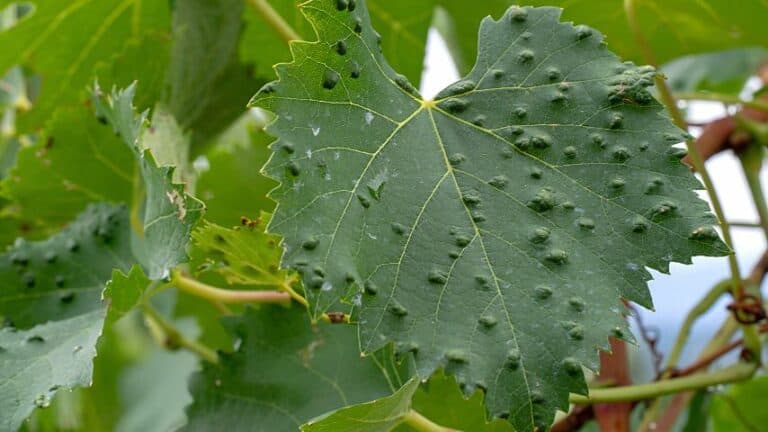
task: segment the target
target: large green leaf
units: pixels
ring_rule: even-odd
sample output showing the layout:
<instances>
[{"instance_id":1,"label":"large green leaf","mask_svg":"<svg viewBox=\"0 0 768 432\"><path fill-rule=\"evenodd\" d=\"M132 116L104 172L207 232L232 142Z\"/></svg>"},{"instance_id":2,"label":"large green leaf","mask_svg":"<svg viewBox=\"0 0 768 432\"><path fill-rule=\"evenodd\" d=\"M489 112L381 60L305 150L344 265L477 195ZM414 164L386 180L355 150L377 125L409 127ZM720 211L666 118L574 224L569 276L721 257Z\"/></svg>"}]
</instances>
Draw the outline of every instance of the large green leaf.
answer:
<instances>
[{"instance_id":1,"label":"large green leaf","mask_svg":"<svg viewBox=\"0 0 768 432\"><path fill-rule=\"evenodd\" d=\"M184 430L193 431L226 430L275 432L294 431L305 422L328 411L390 394L399 382L391 382L377 356L361 359L356 346L354 327L339 325L310 326L303 309L296 307L289 309L275 306L247 312L243 317L228 321L228 327L239 337L234 354L221 354L221 366L206 365L201 373L194 375L190 384L194 402L187 410L188 424Z\"/></svg>"},{"instance_id":2,"label":"large green leaf","mask_svg":"<svg viewBox=\"0 0 768 432\"><path fill-rule=\"evenodd\" d=\"M427 34L432 18L433 6L436 0L420 0L416 6L412 0L367 0L373 23L383 36L382 47L392 66L396 68L418 85L422 74ZM287 44L276 31L269 27L268 20L251 8L245 14L247 25L241 44L241 55L245 60L255 64L258 76L273 77L272 65L290 60L287 50ZM305 0L267 0L274 10L302 37L310 37L314 31L300 12L299 6ZM352 3L351 9L355 9L356 0L346 2L347 6Z\"/></svg>"},{"instance_id":3,"label":"large green leaf","mask_svg":"<svg viewBox=\"0 0 768 432\"><path fill-rule=\"evenodd\" d=\"M16 327L25 328L52 320L70 318L102 308L101 293L114 268L127 271L132 260L127 209L123 206L114 207L98 203L89 207L62 232L46 240L33 242L20 240L4 254L0 256L0 314L12 321Z\"/></svg>"},{"instance_id":4,"label":"large green leaf","mask_svg":"<svg viewBox=\"0 0 768 432\"><path fill-rule=\"evenodd\" d=\"M135 85L106 95L96 88L92 99L98 116L110 124L114 130L131 149L137 159L145 190L145 198L141 217L143 232L134 252L147 270L148 277L154 280L168 275L170 268L181 262L186 261L186 246L192 229L201 217L204 210L203 203L185 192L184 185L172 182L174 166L158 166L151 151L145 148L147 143L142 139L147 123L147 112L137 114L133 106Z\"/></svg>"},{"instance_id":5,"label":"large green leaf","mask_svg":"<svg viewBox=\"0 0 768 432\"><path fill-rule=\"evenodd\" d=\"M680 151L670 146L684 139L647 91L653 70L621 63L602 43L602 35L586 27L560 23L557 8L512 8L497 21L484 20L480 29L480 56L470 76L444 90L435 101L423 101L410 84L390 68L378 48L364 0L352 11L337 9L337 2L314 0L302 7L319 34L319 42L293 43L294 62L276 67L281 80L264 87L253 102L279 115L267 131L279 137L266 172L282 182L272 195L279 203L269 228L285 238L284 264L302 272L313 317L351 304L362 303L359 313L361 346L368 353L393 340L402 351L415 351L419 374L426 377L442 365L470 390L484 387L491 414L509 417L519 430L549 423L554 410L567 408L568 392L587 392L579 364L598 369L597 347L606 347L609 334L627 335L621 298L651 306L646 266L665 272L673 261L689 263L692 255L724 255L727 251L711 226L713 218L694 191L702 186L679 161ZM343 45L343 52L328 48Z\"/></svg>"},{"instance_id":6,"label":"large green leaf","mask_svg":"<svg viewBox=\"0 0 768 432\"><path fill-rule=\"evenodd\" d=\"M16 430L27 416L36 408L44 408L50 405L52 396L59 389L90 385L92 370L92 360L95 354L96 341L101 333L104 311L99 309L64 320L40 325L28 330L20 331L10 328L0 329L0 414L0 429L8 431Z\"/></svg>"},{"instance_id":7,"label":"large green leaf","mask_svg":"<svg viewBox=\"0 0 768 432\"><path fill-rule=\"evenodd\" d=\"M32 15L24 19L8 31L0 32L0 44L3 48L3 54L0 58L0 75L16 64L25 65L42 78L41 92L29 114L20 119L23 128L40 126L59 105L75 105L85 99L84 87L93 79L94 67L111 53L120 52L127 41L148 31L158 30L167 28L169 20L167 1L127 0L86 0L67 2L56 0L33 0L34 8ZM15 0L2 0L0 8L16 2Z\"/></svg>"},{"instance_id":8,"label":"large green leaf","mask_svg":"<svg viewBox=\"0 0 768 432\"><path fill-rule=\"evenodd\" d=\"M174 115L182 128L192 132L194 142L201 142L211 137L232 123L245 109L249 89L254 91L265 81L254 79L252 70L239 62L238 50L242 26L243 0L187 0L176 2L173 17L173 45L170 65L167 76L168 93L164 99L169 111Z\"/></svg>"}]
</instances>

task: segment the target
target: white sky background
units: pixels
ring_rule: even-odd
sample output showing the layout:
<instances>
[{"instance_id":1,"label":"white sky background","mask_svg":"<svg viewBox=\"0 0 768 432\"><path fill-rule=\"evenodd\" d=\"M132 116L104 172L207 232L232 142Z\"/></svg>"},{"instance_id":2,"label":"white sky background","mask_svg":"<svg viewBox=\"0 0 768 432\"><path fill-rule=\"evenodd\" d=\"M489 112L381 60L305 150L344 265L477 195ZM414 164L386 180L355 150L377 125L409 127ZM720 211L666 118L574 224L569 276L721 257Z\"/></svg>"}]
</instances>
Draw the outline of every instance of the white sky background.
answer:
<instances>
[{"instance_id":1,"label":"white sky background","mask_svg":"<svg viewBox=\"0 0 768 432\"><path fill-rule=\"evenodd\" d=\"M729 276L729 269L725 258L696 257L693 265L672 264L669 276L652 271L654 279L650 284L656 311L644 311L643 318L646 325L659 328L661 336L659 343L662 350L669 350L687 312L714 284ZM731 152L720 154L710 159L707 164L726 215L726 219L736 221L757 221L758 217L737 159ZM431 98L443 88L459 79L459 75L448 50L438 32L433 29L429 32L421 92L425 98ZM734 244L742 274L747 275L766 246L761 230L750 228L733 228L732 232ZM723 298L721 302L702 318L694 328L690 346L682 360L691 360L696 352L706 343L726 317L725 305L728 298ZM723 106L716 102L695 102L688 105L688 116L691 121L698 123L722 117L725 113ZM761 177L764 189L768 186L766 171L762 170ZM756 90L758 84L749 82L748 87L754 84L752 90Z\"/></svg>"}]
</instances>

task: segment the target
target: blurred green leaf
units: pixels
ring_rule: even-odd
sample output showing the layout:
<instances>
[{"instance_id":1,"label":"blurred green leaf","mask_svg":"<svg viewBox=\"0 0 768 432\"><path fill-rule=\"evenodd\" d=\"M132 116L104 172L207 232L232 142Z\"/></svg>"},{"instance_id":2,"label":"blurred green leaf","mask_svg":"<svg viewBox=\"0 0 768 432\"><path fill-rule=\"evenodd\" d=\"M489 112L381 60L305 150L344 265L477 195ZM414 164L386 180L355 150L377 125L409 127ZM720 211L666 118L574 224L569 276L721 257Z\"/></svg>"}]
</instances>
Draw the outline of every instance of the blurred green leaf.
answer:
<instances>
[{"instance_id":1,"label":"blurred green leaf","mask_svg":"<svg viewBox=\"0 0 768 432\"><path fill-rule=\"evenodd\" d=\"M761 48L744 48L718 52L688 56L676 59L662 66L661 70L666 76L669 84L673 91L684 92L709 91L719 93L739 95L748 78L755 75L759 66L768 59L768 50Z\"/></svg>"},{"instance_id":2,"label":"blurred green leaf","mask_svg":"<svg viewBox=\"0 0 768 432\"><path fill-rule=\"evenodd\" d=\"M749 381L729 386L725 391L714 395L711 404L710 411L713 432L750 432L763 431L768 422L768 412L765 408L765 396L768 392L768 376L758 376Z\"/></svg>"}]
</instances>

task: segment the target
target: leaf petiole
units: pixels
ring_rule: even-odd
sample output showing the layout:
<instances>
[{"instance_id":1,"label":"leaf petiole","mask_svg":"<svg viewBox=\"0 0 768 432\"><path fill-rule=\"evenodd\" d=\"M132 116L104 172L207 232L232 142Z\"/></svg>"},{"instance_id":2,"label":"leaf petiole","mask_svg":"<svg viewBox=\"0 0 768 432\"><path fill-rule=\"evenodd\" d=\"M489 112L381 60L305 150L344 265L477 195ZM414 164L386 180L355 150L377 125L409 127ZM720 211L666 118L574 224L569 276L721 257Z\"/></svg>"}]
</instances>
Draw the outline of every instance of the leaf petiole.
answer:
<instances>
[{"instance_id":1,"label":"leaf petiole","mask_svg":"<svg viewBox=\"0 0 768 432\"><path fill-rule=\"evenodd\" d=\"M411 410L403 416L403 422L418 432L459 432L459 431L441 426L435 423L415 410Z\"/></svg>"},{"instance_id":2,"label":"leaf petiole","mask_svg":"<svg viewBox=\"0 0 768 432\"><path fill-rule=\"evenodd\" d=\"M154 334L158 335L161 343L164 347L170 350L185 349L197 355L207 361L214 364L218 364L218 355L215 351L196 341L186 338L174 325L159 314L148 302L142 303L142 310L147 323Z\"/></svg>"},{"instance_id":3,"label":"leaf petiole","mask_svg":"<svg viewBox=\"0 0 768 432\"><path fill-rule=\"evenodd\" d=\"M215 287L209 285L183 275L179 269L172 271L171 284L178 288L178 289L191 295L224 304L261 303L267 303L289 305L292 297L290 293L278 291L249 291L227 290Z\"/></svg>"}]
</instances>

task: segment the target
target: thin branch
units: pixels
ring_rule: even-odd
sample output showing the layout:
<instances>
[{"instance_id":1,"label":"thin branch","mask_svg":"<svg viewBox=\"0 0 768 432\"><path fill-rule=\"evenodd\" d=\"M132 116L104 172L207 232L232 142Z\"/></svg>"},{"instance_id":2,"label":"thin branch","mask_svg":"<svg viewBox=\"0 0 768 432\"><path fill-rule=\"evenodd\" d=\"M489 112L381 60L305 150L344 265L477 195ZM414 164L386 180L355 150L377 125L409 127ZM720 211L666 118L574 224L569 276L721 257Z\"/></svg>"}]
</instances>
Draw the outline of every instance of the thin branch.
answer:
<instances>
[{"instance_id":1,"label":"thin branch","mask_svg":"<svg viewBox=\"0 0 768 432\"><path fill-rule=\"evenodd\" d=\"M743 100L738 97L724 94L712 93L684 92L686 93L674 93L673 97L678 100L689 100L712 101L722 102L728 104L736 104L751 108L768 112L768 103L755 100L751 101L747 101Z\"/></svg>"},{"instance_id":2,"label":"thin branch","mask_svg":"<svg viewBox=\"0 0 768 432\"><path fill-rule=\"evenodd\" d=\"M160 315L150 304L146 302L142 304L142 310L147 321L162 337L161 343L167 349L172 350L185 349L196 354L203 359L214 364L218 364L218 356L215 351L196 341L188 339L170 322Z\"/></svg>"},{"instance_id":3,"label":"thin branch","mask_svg":"<svg viewBox=\"0 0 768 432\"><path fill-rule=\"evenodd\" d=\"M725 384L742 381L751 378L759 366L754 363L737 363L737 364L715 371L650 383L630 386L591 390L587 396L571 394L570 399L571 403L582 405L610 402L637 401L654 398L665 395L704 388L715 385Z\"/></svg>"},{"instance_id":4,"label":"thin branch","mask_svg":"<svg viewBox=\"0 0 768 432\"><path fill-rule=\"evenodd\" d=\"M248 0L248 3L286 43L295 40L301 40L301 37L266 0Z\"/></svg>"},{"instance_id":5,"label":"thin branch","mask_svg":"<svg viewBox=\"0 0 768 432\"><path fill-rule=\"evenodd\" d=\"M289 293L280 291L250 291L228 290L217 288L185 276L178 270L173 270L171 278L171 283L180 290L194 296L221 303L226 304L259 303L274 303L286 305L290 304L291 296Z\"/></svg>"}]
</instances>

